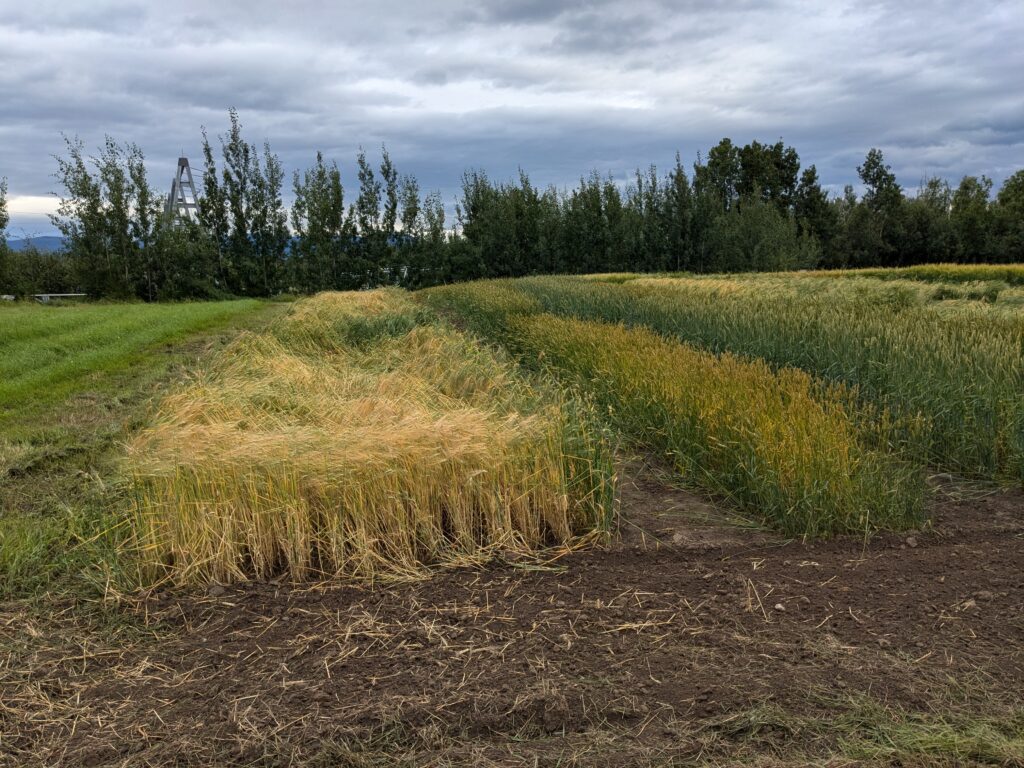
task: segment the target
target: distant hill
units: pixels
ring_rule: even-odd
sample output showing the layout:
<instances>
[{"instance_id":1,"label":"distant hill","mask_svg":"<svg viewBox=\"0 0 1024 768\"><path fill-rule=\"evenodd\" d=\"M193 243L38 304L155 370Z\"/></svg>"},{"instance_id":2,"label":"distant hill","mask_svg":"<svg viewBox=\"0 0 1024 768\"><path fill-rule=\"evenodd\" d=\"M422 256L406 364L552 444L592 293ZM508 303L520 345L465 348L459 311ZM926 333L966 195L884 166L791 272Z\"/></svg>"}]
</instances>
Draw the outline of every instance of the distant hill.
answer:
<instances>
[{"instance_id":1,"label":"distant hill","mask_svg":"<svg viewBox=\"0 0 1024 768\"><path fill-rule=\"evenodd\" d=\"M62 250L64 246L64 239L59 236L40 236L36 237L8 240L7 244L9 248L14 251L24 251L33 247L43 252L54 252Z\"/></svg>"}]
</instances>

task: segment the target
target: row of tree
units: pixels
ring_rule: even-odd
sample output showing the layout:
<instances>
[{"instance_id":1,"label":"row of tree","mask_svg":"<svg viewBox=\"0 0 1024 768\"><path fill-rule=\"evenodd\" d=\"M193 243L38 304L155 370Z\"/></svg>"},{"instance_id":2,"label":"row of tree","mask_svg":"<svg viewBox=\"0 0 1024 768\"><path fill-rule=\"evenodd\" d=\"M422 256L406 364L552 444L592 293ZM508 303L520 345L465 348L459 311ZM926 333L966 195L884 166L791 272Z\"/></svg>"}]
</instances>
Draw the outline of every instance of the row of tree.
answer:
<instances>
[{"instance_id":1,"label":"row of tree","mask_svg":"<svg viewBox=\"0 0 1024 768\"><path fill-rule=\"evenodd\" d=\"M455 227L446 227L445 208L438 192L423 196L415 176L399 175L386 149L376 169L361 150L357 158L357 194L348 204L339 166L318 154L312 167L292 177L293 203L289 211L283 200L284 172L277 156L246 141L235 111L217 152L204 131L202 189L195 219L163 216L163 200L148 183L142 150L108 139L96 157L86 158L81 142L67 139L66 156L58 158L58 179L64 190L54 223L65 239L64 255L9 254L0 238L0 293L78 290L94 295L148 300L238 295L257 296L392 284L414 287L466 279L546 273L683 270L705 272L900 265L931 262L1007 262L1024 260L1024 170L1008 178L994 199L989 178L966 176L955 189L942 179L927 179L912 197L904 192L879 150L872 149L857 172L865 192L859 198L849 185L842 196L829 198L813 165L803 168L796 150L782 143L735 145L726 138L695 162L690 176L679 158L664 176L653 166L637 172L625 186L593 172L571 189L538 188L523 171L516 180L493 182L484 172L470 171L463 175ZM5 187L0 185L0 235L7 223Z\"/></svg>"},{"instance_id":2,"label":"row of tree","mask_svg":"<svg viewBox=\"0 0 1024 768\"><path fill-rule=\"evenodd\" d=\"M484 173L465 174L459 212L463 235L485 259L486 274L518 276L535 272L564 272L688 270L698 272L756 271L824 267L896 266L934 262L1010 262L1024 260L1024 170L1008 178L994 201L990 179L966 176L954 190L944 179L926 179L915 196L906 196L879 150L872 149L857 171L865 191L859 199L849 185L841 196L832 200L821 186L814 165L801 170L798 152L780 142L768 146L755 141L739 148L725 138L694 166L691 181L677 155L674 167L662 178L654 167L638 172L626 188L593 173L568 192L538 191L524 173L517 182L491 183Z\"/></svg>"}]
</instances>

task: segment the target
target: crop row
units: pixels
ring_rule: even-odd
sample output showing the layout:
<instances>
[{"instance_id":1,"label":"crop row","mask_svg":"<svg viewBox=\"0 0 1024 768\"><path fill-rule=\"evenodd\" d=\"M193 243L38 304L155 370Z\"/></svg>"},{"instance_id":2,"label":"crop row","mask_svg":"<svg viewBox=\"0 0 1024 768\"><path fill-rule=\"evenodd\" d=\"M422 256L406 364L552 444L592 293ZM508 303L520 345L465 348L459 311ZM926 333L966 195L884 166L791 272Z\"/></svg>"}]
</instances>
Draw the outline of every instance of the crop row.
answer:
<instances>
[{"instance_id":1,"label":"crop row","mask_svg":"<svg viewBox=\"0 0 1024 768\"><path fill-rule=\"evenodd\" d=\"M765 363L728 354L718 355L666 338L647 329L560 317L545 312L540 300L522 289L522 280L455 285L429 291L426 299L434 306L457 314L482 334L509 347L523 358L558 374L595 398L617 428L635 441L667 457L685 481L731 500L738 508L788 534L816 536L840 532L869 532L882 528L904 528L919 521L922 504L922 481L918 471L884 449L888 423L884 413L869 420L843 387L821 388L810 375L795 369L775 371ZM564 281L570 287L583 285L582 281Z\"/></svg>"},{"instance_id":2,"label":"crop row","mask_svg":"<svg viewBox=\"0 0 1024 768\"><path fill-rule=\"evenodd\" d=\"M774 368L799 367L824 382L838 383L848 388L862 405L889 414L894 423L888 438L911 460L971 476L1020 482L1024 475L1024 312L1011 296L994 302L961 297L944 300L936 291L957 288L915 281L882 281L865 278L828 279L789 275L724 278L617 278L616 282L567 278L541 278L522 280L515 285L543 310L565 316L645 327L661 334L718 353L727 352L769 362Z\"/></svg>"}]
</instances>

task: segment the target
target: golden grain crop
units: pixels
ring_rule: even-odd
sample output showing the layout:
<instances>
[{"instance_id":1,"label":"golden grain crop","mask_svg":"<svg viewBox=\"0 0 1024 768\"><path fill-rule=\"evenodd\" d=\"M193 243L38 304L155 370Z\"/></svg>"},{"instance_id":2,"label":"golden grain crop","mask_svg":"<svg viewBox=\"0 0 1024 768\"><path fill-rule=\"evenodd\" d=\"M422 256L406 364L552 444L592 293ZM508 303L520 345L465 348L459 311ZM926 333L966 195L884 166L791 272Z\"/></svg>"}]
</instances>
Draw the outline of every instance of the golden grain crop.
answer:
<instances>
[{"instance_id":1,"label":"golden grain crop","mask_svg":"<svg viewBox=\"0 0 1024 768\"><path fill-rule=\"evenodd\" d=\"M556 390L523 380L511 363L456 330L424 319L424 311L399 290L360 293L326 294L298 302L286 318L266 332L245 335L224 351L210 370L162 402L152 422L129 446L138 550L145 581L168 578L180 583L226 582L285 573L294 580L326 576L416 572L425 563L472 557L493 549L524 550L557 543L607 524L610 472L601 436L589 432L577 407L567 403Z\"/></svg>"}]
</instances>

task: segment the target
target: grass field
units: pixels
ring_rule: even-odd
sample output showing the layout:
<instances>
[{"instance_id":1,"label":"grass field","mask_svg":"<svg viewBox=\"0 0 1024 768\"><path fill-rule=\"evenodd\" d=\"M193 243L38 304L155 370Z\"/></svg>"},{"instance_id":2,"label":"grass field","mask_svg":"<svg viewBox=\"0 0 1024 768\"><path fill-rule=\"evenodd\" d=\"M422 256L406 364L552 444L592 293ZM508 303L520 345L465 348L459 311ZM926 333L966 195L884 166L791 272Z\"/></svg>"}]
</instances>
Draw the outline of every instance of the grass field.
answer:
<instances>
[{"instance_id":1,"label":"grass field","mask_svg":"<svg viewBox=\"0 0 1024 768\"><path fill-rule=\"evenodd\" d=\"M978 264L936 264L932 265L919 265L901 268L870 268L846 270L827 270L810 273L824 278L835 277L868 277L885 280L915 280L945 283L973 282L978 283L992 283L1013 286L1024 286L1024 265L1018 264L1000 265Z\"/></svg>"},{"instance_id":2,"label":"grass field","mask_svg":"<svg viewBox=\"0 0 1024 768\"><path fill-rule=\"evenodd\" d=\"M156 345L175 342L193 334L222 325L252 312L261 305L253 300L204 303L170 304L38 306L31 303L0 307L0 429L9 437L32 427L26 422L35 414L60 399L102 384L104 376L128 369L147 355Z\"/></svg>"}]
</instances>

